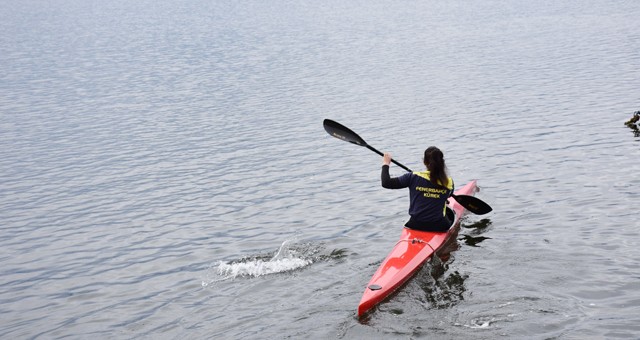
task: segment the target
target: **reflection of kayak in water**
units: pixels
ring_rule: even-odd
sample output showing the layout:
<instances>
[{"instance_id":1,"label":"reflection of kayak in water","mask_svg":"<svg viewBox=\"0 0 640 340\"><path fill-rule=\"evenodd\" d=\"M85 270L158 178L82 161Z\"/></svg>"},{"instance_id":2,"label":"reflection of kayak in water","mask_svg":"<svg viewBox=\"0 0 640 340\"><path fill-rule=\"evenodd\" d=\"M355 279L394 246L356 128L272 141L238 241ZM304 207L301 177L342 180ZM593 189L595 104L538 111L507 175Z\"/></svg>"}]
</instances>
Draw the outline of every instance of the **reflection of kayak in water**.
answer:
<instances>
[{"instance_id":1,"label":"reflection of kayak in water","mask_svg":"<svg viewBox=\"0 0 640 340\"><path fill-rule=\"evenodd\" d=\"M413 275L427 259L428 259L456 234L460 225L460 219L467 210L453 199L449 197L449 213L455 214L452 226L447 232L427 232L403 228L401 235L399 240L375 273L366 287L358 308L358 317L363 315L395 291ZM476 181L473 180L455 192L456 195L474 195L477 190Z\"/></svg>"}]
</instances>

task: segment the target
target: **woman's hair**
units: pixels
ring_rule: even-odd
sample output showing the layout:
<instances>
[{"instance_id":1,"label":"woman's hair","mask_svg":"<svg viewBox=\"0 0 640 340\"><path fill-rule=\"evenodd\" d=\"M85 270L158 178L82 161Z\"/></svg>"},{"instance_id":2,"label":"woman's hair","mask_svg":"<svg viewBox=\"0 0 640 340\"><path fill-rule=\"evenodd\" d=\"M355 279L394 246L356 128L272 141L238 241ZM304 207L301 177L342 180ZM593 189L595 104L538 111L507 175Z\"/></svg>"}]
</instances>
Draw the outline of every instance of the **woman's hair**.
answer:
<instances>
[{"instance_id":1,"label":"woman's hair","mask_svg":"<svg viewBox=\"0 0 640 340\"><path fill-rule=\"evenodd\" d=\"M424 153L424 157L423 161L430 173L430 180L433 184L437 185L446 186L448 183L448 179L446 166L443 154L441 150L434 146L431 146L426 149Z\"/></svg>"}]
</instances>

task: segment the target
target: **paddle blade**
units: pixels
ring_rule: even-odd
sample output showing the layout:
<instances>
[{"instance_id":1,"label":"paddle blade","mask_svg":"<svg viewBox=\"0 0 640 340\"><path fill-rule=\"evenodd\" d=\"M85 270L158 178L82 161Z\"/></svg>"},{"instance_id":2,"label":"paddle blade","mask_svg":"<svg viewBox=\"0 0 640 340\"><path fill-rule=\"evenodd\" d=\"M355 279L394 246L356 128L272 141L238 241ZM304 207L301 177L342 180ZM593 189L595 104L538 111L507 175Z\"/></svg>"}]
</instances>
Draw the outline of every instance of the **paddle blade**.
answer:
<instances>
[{"instance_id":1,"label":"paddle blade","mask_svg":"<svg viewBox=\"0 0 640 340\"><path fill-rule=\"evenodd\" d=\"M361 146L367 146L367 143L359 136L354 132L348 128L334 121L329 119L325 119L323 123L324 128L328 134L336 138Z\"/></svg>"},{"instance_id":2,"label":"paddle blade","mask_svg":"<svg viewBox=\"0 0 640 340\"><path fill-rule=\"evenodd\" d=\"M467 195L452 195L453 198L462 206L469 211L475 214L479 215L483 215L488 213L492 211L492 208L488 204L476 197Z\"/></svg>"}]
</instances>

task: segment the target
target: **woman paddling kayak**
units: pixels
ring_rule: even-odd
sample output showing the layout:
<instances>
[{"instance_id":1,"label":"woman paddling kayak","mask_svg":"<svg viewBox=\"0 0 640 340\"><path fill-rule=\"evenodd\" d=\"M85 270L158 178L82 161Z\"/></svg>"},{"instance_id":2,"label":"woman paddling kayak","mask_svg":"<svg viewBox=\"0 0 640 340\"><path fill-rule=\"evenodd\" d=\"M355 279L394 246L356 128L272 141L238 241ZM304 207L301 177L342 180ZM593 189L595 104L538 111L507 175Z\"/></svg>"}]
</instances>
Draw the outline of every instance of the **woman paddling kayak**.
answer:
<instances>
[{"instance_id":1,"label":"woman paddling kayak","mask_svg":"<svg viewBox=\"0 0 640 340\"><path fill-rule=\"evenodd\" d=\"M393 189L409 188L410 200L409 215L411 216L405 227L417 230L439 232L445 232L451 227L451 221L447 216L447 208L446 203L449 196L453 193L454 185L452 178L448 176L443 154L441 150L434 146L425 149L423 161L427 171L407 173L398 177L390 177L389 168L392 156L388 153L384 153L381 175L381 183L384 188Z\"/></svg>"}]
</instances>

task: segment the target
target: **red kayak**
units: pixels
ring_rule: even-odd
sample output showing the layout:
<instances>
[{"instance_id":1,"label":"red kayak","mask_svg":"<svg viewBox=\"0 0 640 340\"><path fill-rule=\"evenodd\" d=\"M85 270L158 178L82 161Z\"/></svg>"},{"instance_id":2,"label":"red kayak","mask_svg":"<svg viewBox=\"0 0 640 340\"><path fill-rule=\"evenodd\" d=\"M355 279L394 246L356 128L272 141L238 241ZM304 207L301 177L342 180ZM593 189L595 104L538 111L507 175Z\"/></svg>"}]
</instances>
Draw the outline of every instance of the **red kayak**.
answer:
<instances>
[{"instance_id":1,"label":"red kayak","mask_svg":"<svg viewBox=\"0 0 640 340\"><path fill-rule=\"evenodd\" d=\"M458 230L461 218L467 210L454 199L449 197L448 207L452 209L455 215L452 227L446 232L432 232L420 231L404 228L403 229L399 240L368 283L358 307L358 317L363 315L391 294L410 278L421 266L427 260L447 242ZM473 196L478 191L475 179L455 192L455 195L466 195Z\"/></svg>"}]
</instances>

